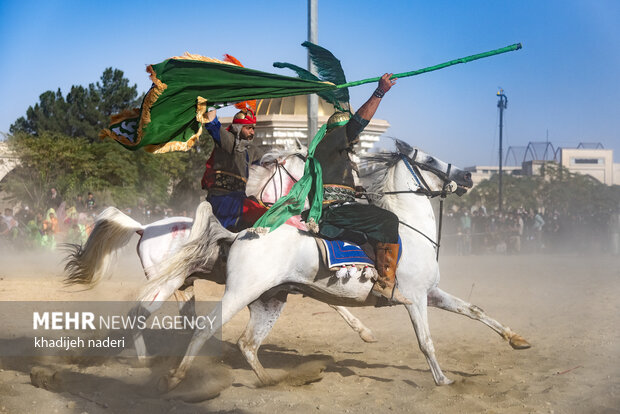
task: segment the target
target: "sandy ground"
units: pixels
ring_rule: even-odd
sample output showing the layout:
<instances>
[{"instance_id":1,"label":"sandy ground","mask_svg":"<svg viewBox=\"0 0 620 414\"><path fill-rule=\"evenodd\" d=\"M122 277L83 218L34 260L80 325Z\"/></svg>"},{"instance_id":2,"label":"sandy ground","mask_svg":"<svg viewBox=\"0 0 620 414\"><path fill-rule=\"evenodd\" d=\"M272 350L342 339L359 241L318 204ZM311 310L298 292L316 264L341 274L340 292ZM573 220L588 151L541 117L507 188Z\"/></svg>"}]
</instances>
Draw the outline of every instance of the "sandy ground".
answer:
<instances>
[{"instance_id":1,"label":"sandy ground","mask_svg":"<svg viewBox=\"0 0 620 414\"><path fill-rule=\"evenodd\" d=\"M148 368L138 368L129 361L118 359L102 361L70 361L51 358L1 358L0 369L0 413L182 413L245 412L249 413L314 412L376 413L383 412L444 413L620 413L620 259L609 257L563 256L486 256L452 257L441 257L442 288L485 309L490 315L531 341L532 349L516 351L486 326L466 318L435 309L429 311L430 325L438 359L446 375L455 380L453 386L435 387L425 359L419 350L408 314L403 307L377 309L359 308L351 310L373 331L379 342L366 344L328 306L300 296L290 297L287 307L258 354L271 374L287 378L278 386L262 387L234 344L248 321L246 310L223 328L224 352L220 358L199 358L189 379L175 395L159 395L153 385L161 373L175 365L172 359L163 360ZM90 291L82 292L61 286L59 254L19 256L0 251L0 301L33 300L133 300L142 281L138 260L130 254L122 258L112 279ZM199 285L198 296L204 298L220 295L222 290L207 282ZM41 388L32 385L31 374L54 380L37 382ZM185 401L214 397L197 403Z\"/></svg>"}]
</instances>

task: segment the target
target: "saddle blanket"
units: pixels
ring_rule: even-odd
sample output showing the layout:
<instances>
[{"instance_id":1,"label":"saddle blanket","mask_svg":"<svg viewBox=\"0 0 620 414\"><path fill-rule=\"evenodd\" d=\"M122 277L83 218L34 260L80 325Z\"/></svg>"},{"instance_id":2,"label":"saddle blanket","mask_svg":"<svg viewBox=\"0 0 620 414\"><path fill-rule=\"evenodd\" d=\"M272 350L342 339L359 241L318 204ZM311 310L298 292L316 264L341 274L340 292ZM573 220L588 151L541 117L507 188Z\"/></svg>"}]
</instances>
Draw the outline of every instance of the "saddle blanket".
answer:
<instances>
[{"instance_id":1,"label":"saddle blanket","mask_svg":"<svg viewBox=\"0 0 620 414\"><path fill-rule=\"evenodd\" d=\"M340 240L330 240L320 239L322 245L324 253L323 257L329 269L333 269L348 265L367 266L374 267L374 263L358 245L348 242ZM399 235L399 249L398 260L400 260L402 253L402 242Z\"/></svg>"}]
</instances>

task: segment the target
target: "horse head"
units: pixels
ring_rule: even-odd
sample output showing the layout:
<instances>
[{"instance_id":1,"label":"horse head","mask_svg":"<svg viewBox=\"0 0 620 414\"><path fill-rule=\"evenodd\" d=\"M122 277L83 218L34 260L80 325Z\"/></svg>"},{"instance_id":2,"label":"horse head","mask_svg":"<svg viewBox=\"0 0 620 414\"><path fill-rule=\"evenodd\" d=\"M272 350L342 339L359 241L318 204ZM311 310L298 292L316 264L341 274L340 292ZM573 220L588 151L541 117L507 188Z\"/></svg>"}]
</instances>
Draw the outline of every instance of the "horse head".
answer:
<instances>
[{"instance_id":1,"label":"horse head","mask_svg":"<svg viewBox=\"0 0 620 414\"><path fill-rule=\"evenodd\" d=\"M406 193L424 195L428 197L444 196L451 192L462 196L472 185L471 174L428 154L401 141L396 140L397 151L366 155L362 156L364 180L370 190L369 194L374 202L381 204L382 195L392 194L397 195Z\"/></svg>"},{"instance_id":2,"label":"horse head","mask_svg":"<svg viewBox=\"0 0 620 414\"><path fill-rule=\"evenodd\" d=\"M292 151L287 151L277 150L267 153L262 157L260 165L254 165L250 168L248 180L246 184L246 196L253 196L262 203L269 205L273 204L278 199L289 192L294 184L303 176L305 160L306 160L307 148L302 146Z\"/></svg>"},{"instance_id":3,"label":"horse head","mask_svg":"<svg viewBox=\"0 0 620 414\"><path fill-rule=\"evenodd\" d=\"M473 184L470 173L426 153L418 148L414 148L403 142L397 140L396 145L400 158L406 169L406 175L410 181L412 179L417 187L417 192L430 196L444 195L448 193L454 193L461 197L464 194L471 188Z\"/></svg>"}]
</instances>

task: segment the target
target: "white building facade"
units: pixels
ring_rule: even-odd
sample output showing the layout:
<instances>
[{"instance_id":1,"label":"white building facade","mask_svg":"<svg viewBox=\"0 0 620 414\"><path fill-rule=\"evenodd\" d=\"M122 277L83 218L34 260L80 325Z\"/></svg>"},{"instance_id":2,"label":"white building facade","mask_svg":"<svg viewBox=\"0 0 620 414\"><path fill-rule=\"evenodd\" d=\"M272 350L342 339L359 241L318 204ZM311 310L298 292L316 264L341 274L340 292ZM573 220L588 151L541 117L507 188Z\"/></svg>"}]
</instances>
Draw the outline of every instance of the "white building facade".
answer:
<instances>
[{"instance_id":1,"label":"white building facade","mask_svg":"<svg viewBox=\"0 0 620 414\"><path fill-rule=\"evenodd\" d=\"M574 173L589 175L601 182L607 185L620 185L620 175L617 174L620 169L620 164L613 164L613 150L609 149L586 149L560 148L560 158L559 162L561 166Z\"/></svg>"},{"instance_id":2,"label":"white building facade","mask_svg":"<svg viewBox=\"0 0 620 414\"><path fill-rule=\"evenodd\" d=\"M613 162L613 150L599 148L595 149L581 148L560 148L556 154L555 160L535 160L523 161L521 166L503 166L503 172L508 175L527 176L540 175L545 164L550 163L559 164L564 168L573 173L583 174L591 176L600 182L607 185L620 185L620 164ZM499 166L473 166L464 169L472 173L473 186L499 172Z\"/></svg>"},{"instance_id":3,"label":"white building facade","mask_svg":"<svg viewBox=\"0 0 620 414\"><path fill-rule=\"evenodd\" d=\"M307 96L293 96L282 98L265 99L257 101L257 121L255 133L255 138L265 145L274 146L282 148L291 148L296 146L296 139L304 145L308 146L307 127ZM360 136L360 140L355 149L356 153L362 154L370 151L381 136L390 126L387 121L373 118ZM319 98L318 118L319 128L323 125L334 112L334 106ZM232 117L224 117L220 119L222 124L226 125L232 122Z\"/></svg>"}]
</instances>

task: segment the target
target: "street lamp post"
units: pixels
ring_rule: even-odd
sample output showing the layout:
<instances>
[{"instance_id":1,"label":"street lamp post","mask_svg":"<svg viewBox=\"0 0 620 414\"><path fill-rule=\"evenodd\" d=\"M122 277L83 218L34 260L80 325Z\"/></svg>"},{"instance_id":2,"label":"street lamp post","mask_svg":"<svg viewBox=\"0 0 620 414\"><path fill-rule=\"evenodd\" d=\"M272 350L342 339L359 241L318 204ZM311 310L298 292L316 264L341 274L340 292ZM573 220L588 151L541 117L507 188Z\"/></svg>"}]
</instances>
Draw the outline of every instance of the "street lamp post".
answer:
<instances>
[{"instance_id":1,"label":"street lamp post","mask_svg":"<svg viewBox=\"0 0 620 414\"><path fill-rule=\"evenodd\" d=\"M310 94L307 98L308 110L308 116L307 120L308 124L308 130L307 144L308 148L318 129L318 95L314 94ZM318 42L318 0L308 0L308 41L317 44ZM308 51L308 70L312 73L316 75L316 69L310 57L310 51Z\"/></svg>"},{"instance_id":2,"label":"street lamp post","mask_svg":"<svg viewBox=\"0 0 620 414\"><path fill-rule=\"evenodd\" d=\"M503 110L507 108L507 98L504 92L502 88L497 92L497 96L499 96L499 100L497 105L499 109L500 113L499 118L499 188L498 195L499 200L498 204L500 214L502 211L502 178L503 172L502 168L503 148Z\"/></svg>"}]
</instances>

